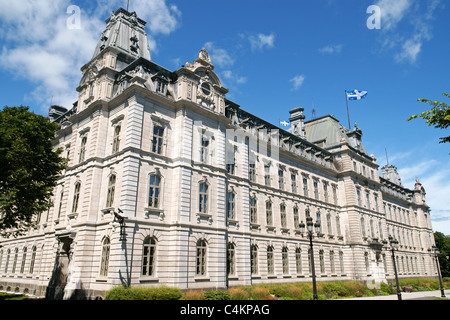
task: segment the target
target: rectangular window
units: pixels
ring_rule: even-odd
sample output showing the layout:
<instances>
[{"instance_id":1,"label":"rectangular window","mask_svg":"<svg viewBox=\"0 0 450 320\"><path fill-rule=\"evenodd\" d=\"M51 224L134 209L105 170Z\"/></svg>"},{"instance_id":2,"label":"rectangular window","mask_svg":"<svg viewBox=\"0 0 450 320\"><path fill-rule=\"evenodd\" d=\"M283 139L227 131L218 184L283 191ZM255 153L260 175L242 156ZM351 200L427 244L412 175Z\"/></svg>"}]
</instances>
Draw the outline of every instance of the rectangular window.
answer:
<instances>
[{"instance_id":1,"label":"rectangular window","mask_svg":"<svg viewBox=\"0 0 450 320\"><path fill-rule=\"evenodd\" d=\"M279 188L280 190L284 190L284 170L280 168L278 171L278 176Z\"/></svg>"},{"instance_id":2,"label":"rectangular window","mask_svg":"<svg viewBox=\"0 0 450 320\"><path fill-rule=\"evenodd\" d=\"M251 197L250 200L250 222L253 223L257 223L257 202L256 197Z\"/></svg>"},{"instance_id":3,"label":"rectangular window","mask_svg":"<svg viewBox=\"0 0 450 320\"><path fill-rule=\"evenodd\" d=\"M291 175L291 189L292 193L297 193L297 186L296 179L296 175L297 174L293 173Z\"/></svg>"},{"instance_id":4,"label":"rectangular window","mask_svg":"<svg viewBox=\"0 0 450 320\"><path fill-rule=\"evenodd\" d=\"M269 164L264 166L265 174L265 184L266 186L270 186L271 182L270 175L270 166Z\"/></svg>"},{"instance_id":5,"label":"rectangular window","mask_svg":"<svg viewBox=\"0 0 450 320\"><path fill-rule=\"evenodd\" d=\"M281 204L280 207L280 212L281 226L284 228L288 227L287 226L286 208L285 204Z\"/></svg>"},{"instance_id":6,"label":"rectangular window","mask_svg":"<svg viewBox=\"0 0 450 320\"><path fill-rule=\"evenodd\" d=\"M255 165L256 167L255 163L250 163L249 166L249 179L251 182L255 182L256 180L256 170Z\"/></svg>"},{"instance_id":7,"label":"rectangular window","mask_svg":"<svg viewBox=\"0 0 450 320\"><path fill-rule=\"evenodd\" d=\"M72 210L73 213L75 213L77 212L79 199L80 193L81 183L77 182L75 185L74 194Z\"/></svg>"},{"instance_id":8,"label":"rectangular window","mask_svg":"<svg viewBox=\"0 0 450 320\"><path fill-rule=\"evenodd\" d=\"M163 127L156 125L155 124L153 131L152 150L152 152L156 153L160 155L162 154L163 147L163 143L164 129Z\"/></svg>"},{"instance_id":9,"label":"rectangular window","mask_svg":"<svg viewBox=\"0 0 450 320\"><path fill-rule=\"evenodd\" d=\"M269 201L267 201L266 204L266 221L267 225L272 226L273 224L272 207L272 203Z\"/></svg>"},{"instance_id":10,"label":"rectangular window","mask_svg":"<svg viewBox=\"0 0 450 320\"><path fill-rule=\"evenodd\" d=\"M208 211L207 205L208 197L208 185L204 182L199 184L199 212L202 213L207 213Z\"/></svg>"},{"instance_id":11,"label":"rectangular window","mask_svg":"<svg viewBox=\"0 0 450 320\"><path fill-rule=\"evenodd\" d=\"M110 208L113 206L114 200L115 189L116 177L115 175L111 175L109 179L108 185L107 200L106 204L106 208Z\"/></svg>"},{"instance_id":12,"label":"rectangular window","mask_svg":"<svg viewBox=\"0 0 450 320\"><path fill-rule=\"evenodd\" d=\"M308 194L308 182L307 178L303 178L303 188L304 196L306 196L307 198Z\"/></svg>"},{"instance_id":13,"label":"rectangular window","mask_svg":"<svg viewBox=\"0 0 450 320\"><path fill-rule=\"evenodd\" d=\"M159 208L160 204L160 194L161 182L161 178L159 175L153 174L149 176L149 190L148 207L153 208Z\"/></svg>"},{"instance_id":14,"label":"rectangular window","mask_svg":"<svg viewBox=\"0 0 450 320\"><path fill-rule=\"evenodd\" d=\"M318 185L318 181L316 180L314 180L314 191L315 199L319 199L319 194Z\"/></svg>"},{"instance_id":15,"label":"rectangular window","mask_svg":"<svg viewBox=\"0 0 450 320\"><path fill-rule=\"evenodd\" d=\"M118 152L119 151L120 143L120 135L121 127L120 125L116 125L114 128L113 146L112 150L112 154L114 154Z\"/></svg>"},{"instance_id":16,"label":"rectangular window","mask_svg":"<svg viewBox=\"0 0 450 320\"><path fill-rule=\"evenodd\" d=\"M87 137L83 137L81 143L79 157L79 162L83 162L85 160L86 148L87 141Z\"/></svg>"},{"instance_id":17,"label":"rectangular window","mask_svg":"<svg viewBox=\"0 0 450 320\"><path fill-rule=\"evenodd\" d=\"M210 143L209 139L204 135L202 135L201 142L201 162L206 163L208 162L209 142Z\"/></svg>"},{"instance_id":18,"label":"rectangular window","mask_svg":"<svg viewBox=\"0 0 450 320\"><path fill-rule=\"evenodd\" d=\"M235 219L235 194L232 192L228 192L227 197L227 208L226 206L227 212L227 218L233 220Z\"/></svg>"}]
</instances>

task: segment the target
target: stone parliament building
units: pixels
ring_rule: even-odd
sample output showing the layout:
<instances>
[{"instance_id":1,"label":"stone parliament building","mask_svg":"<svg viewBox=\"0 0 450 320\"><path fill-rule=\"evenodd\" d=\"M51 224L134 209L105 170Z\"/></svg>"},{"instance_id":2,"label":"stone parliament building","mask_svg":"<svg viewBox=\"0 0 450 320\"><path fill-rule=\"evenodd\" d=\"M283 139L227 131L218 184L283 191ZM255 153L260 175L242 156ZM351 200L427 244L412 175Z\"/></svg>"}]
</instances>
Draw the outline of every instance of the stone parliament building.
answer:
<instances>
[{"instance_id":1,"label":"stone parliament building","mask_svg":"<svg viewBox=\"0 0 450 320\"><path fill-rule=\"evenodd\" d=\"M207 52L202 48L197 59L171 72L152 61L144 21L124 9L118 9L108 20L91 60L81 68L82 78L77 89L79 97L70 110L57 106L51 107L49 117L62 125L53 142L56 148L63 148L69 162L54 191L51 209L37 217L37 225L21 237L0 239L0 291L16 292L54 299L85 298L91 299L103 297L106 291L121 284L136 286L172 286L184 289L212 289L261 283L308 282L312 280L308 237L300 228L308 216L320 224L320 231L314 233L314 259L317 281L356 280L372 285L394 281L393 261L389 250L381 249L379 244L390 236L400 241L396 257L399 277L435 277L437 273L429 248L434 244L429 207L426 203L424 189L418 179L413 191L404 187L394 165L379 167L373 154L369 156L362 144L362 131L356 127L350 131L329 115L306 121L301 106L290 111L291 130L285 131L250 113L225 97L229 90L223 87Z\"/></svg>"}]
</instances>

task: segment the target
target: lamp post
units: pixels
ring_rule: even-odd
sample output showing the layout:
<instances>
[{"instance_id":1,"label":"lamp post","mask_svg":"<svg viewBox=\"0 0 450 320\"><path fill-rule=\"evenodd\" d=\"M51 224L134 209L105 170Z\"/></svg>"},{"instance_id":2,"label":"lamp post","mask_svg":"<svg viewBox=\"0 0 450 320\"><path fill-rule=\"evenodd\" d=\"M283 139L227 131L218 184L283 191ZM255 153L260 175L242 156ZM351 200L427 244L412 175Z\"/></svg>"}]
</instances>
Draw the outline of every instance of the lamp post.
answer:
<instances>
[{"instance_id":1,"label":"lamp post","mask_svg":"<svg viewBox=\"0 0 450 320\"><path fill-rule=\"evenodd\" d=\"M401 292L398 279L397 266L396 268L395 253L393 253L397 250L399 245L398 241L390 236L389 235L389 240L391 248L393 263L394 270L395 276L396 281L397 291L398 300L402 300Z\"/></svg>"},{"instance_id":2,"label":"lamp post","mask_svg":"<svg viewBox=\"0 0 450 320\"><path fill-rule=\"evenodd\" d=\"M444 291L441 274L440 270L439 259L438 261L438 256L440 253L439 249L435 246L433 245L431 249L434 253L438 275L440 284L441 297L445 298L446 297Z\"/></svg>"},{"instance_id":3,"label":"lamp post","mask_svg":"<svg viewBox=\"0 0 450 320\"><path fill-rule=\"evenodd\" d=\"M316 233L320 233L320 222L313 223L312 217L308 216L306 219L307 234L309 238L310 243L310 247L311 267L312 271L313 293L313 300L318 300L317 288L316 283L316 279L314 262L313 243L313 230L315 227ZM302 220L300 224L300 232L303 234L305 231L305 225Z\"/></svg>"}]
</instances>

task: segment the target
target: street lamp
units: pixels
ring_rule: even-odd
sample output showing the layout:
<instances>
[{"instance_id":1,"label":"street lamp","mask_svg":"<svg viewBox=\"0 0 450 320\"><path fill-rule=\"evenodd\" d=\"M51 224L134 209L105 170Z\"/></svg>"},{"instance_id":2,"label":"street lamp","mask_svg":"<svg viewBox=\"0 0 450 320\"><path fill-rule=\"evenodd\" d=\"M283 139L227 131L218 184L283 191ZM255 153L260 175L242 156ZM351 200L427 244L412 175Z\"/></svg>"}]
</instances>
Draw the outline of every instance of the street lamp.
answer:
<instances>
[{"instance_id":1,"label":"street lamp","mask_svg":"<svg viewBox=\"0 0 450 320\"><path fill-rule=\"evenodd\" d=\"M395 239L390 236L389 235L389 240L391 247L393 263L394 270L395 276L396 281L397 291L398 300L402 300L402 298L399 284L398 277L397 269L396 264L394 251L398 250L399 244L399 242Z\"/></svg>"},{"instance_id":2,"label":"street lamp","mask_svg":"<svg viewBox=\"0 0 450 320\"><path fill-rule=\"evenodd\" d=\"M316 233L319 234L320 232L320 222L318 221L314 224L312 219L309 215L306 219L307 234L309 238L310 243L310 247L311 267L312 271L313 293L313 300L318 300L317 288L316 283L316 279L314 262L313 243L313 229L315 228ZM299 226L301 234L305 233L305 225L302 220Z\"/></svg>"},{"instance_id":3,"label":"street lamp","mask_svg":"<svg viewBox=\"0 0 450 320\"><path fill-rule=\"evenodd\" d=\"M110 223L113 228L114 231L117 226L120 226L120 236L119 241L126 241L125 236L124 227L125 221L125 217L120 215L119 213L122 213L124 212L119 208L118 211L120 212L118 213L114 211L113 214L114 214L114 218L113 222Z\"/></svg>"},{"instance_id":4,"label":"street lamp","mask_svg":"<svg viewBox=\"0 0 450 320\"><path fill-rule=\"evenodd\" d=\"M439 249L435 246L433 245L431 249L429 249L429 251L433 251L435 257L437 269L440 285L441 297L445 298L446 297L444 291L442 280L439 263L438 256L440 253Z\"/></svg>"}]
</instances>

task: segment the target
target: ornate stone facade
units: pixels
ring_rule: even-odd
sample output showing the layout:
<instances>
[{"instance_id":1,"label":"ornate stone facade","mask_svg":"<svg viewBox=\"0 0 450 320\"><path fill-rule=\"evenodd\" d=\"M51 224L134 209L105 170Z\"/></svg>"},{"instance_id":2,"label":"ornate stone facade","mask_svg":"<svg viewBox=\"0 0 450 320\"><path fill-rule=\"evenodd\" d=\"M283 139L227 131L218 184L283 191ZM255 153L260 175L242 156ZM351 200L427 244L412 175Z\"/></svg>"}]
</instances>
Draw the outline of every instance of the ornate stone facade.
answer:
<instances>
[{"instance_id":1,"label":"ornate stone facade","mask_svg":"<svg viewBox=\"0 0 450 320\"><path fill-rule=\"evenodd\" d=\"M388 252L377 250L377 244L391 236L399 240L398 267L401 277L435 276L432 257L427 250L434 244L429 209L425 201L425 191L418 179L414 191L403 187L394 167L384 167L380 178L375 156L368 155L362 144L362 132L358 127L349 132L332 115L306 121L301 107L291 110L292 131L284 131L248 112L226 98L228 90L223 87L207 52L202 48L197 59L172 72L151 61L143 20L120 8L109 19L91 61L83 67L78 100L70 110L62 114L60 107L51 109L52 118L63 125L53 144L64 149L70 165L62 175L54 192L52 209L40 216L37 227L18 239L0 239L0 290L23 292L51 298L100 297L108 289L121 284L136 286L176 286L183 289L218 288L267 282L311 281L307 236L299 228L308 215L321 222L321 229L314 237L317 280L358 280L374 285L394 279L392 260Z\"/></svg>"}]
</instances>

